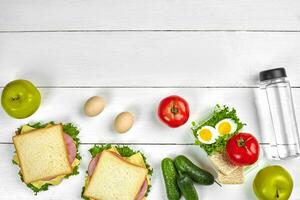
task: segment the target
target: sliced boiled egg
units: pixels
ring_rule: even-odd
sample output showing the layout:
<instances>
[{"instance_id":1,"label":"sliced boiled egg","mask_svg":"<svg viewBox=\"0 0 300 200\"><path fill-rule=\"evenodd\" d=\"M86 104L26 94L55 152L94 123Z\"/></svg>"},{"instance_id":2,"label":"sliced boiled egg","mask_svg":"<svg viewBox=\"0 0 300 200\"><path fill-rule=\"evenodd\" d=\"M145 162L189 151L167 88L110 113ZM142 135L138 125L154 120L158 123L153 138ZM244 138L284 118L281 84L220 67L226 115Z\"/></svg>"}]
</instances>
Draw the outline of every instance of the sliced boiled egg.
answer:
<instances>
[{"instance_id":1,"label":"sliced boiled egg","mask_svg":"<svg viewBox=\"0 0 300 200\"><path fill-rule=\"evenodd\" d=\"M205 144L211 144L215 142L218 137L218 134L215 128L210 126L206 126L202 127L202 128L198 130L197 134L199 141Z\"/></svg>"},{"instance_id":2,"label":"sliced boiled egg","mask_svg":"<svg viewBox=\"0 0 300 200\"><path fill-rule=\"evenodd\" d=\"M227 134L231 134L235 132L237 128L237 125L234 120L233 120L229 118L225 119L224 119L217 123L217 125L215 126L218 133L222 136Z\"/></svg>"}]
</instances>

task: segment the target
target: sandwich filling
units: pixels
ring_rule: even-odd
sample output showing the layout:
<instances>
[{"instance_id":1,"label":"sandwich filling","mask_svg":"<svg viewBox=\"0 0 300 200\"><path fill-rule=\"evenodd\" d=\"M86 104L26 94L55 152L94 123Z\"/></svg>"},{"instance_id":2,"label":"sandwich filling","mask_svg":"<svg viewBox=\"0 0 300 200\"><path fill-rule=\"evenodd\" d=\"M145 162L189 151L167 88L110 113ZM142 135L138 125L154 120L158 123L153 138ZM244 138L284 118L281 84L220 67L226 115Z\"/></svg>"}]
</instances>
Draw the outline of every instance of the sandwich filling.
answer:
<instances>
[{"instance_id":1,"label":"sandwich filling","mask_svg":"<svg viewBox=\"0 0 300 200\"><path fill-rule=\"evenodd\" d=\"M152 170L148 164L147 163L144 156L141 152L135 152L125 146L123 147L111 147L111 145L107 145L100 147L96 146L90 150L91 153L93 158L92 159L89 164L87 174L85 181L85 185L83 189L83 192L88 185L94 172L99 160L101 156L101 152L104 150L112 152L119 157L128 162L134 165L144 168L148 170L148 173L145 180L142 185L138 193L135 198L135 200L145 200L145 198L150 190L151 184L151 180ZM87 200L94 200L96 199L85 197L82 192L82 197Z\"/></svg>"},{"instance_id":2,"label":"sandwich filling","mask_svg":"<svg viewBox=\"0 0 300 200\"><path fill-rule=\"evenodd\" d=\"M63 137L66 147L68 155L68 160L73 170L71 174L55 176L55 177L46 178L29 183L27 186L32 189L35 193L36 194L41 191L47 190L49 185L58 185L64 178L68 178L70 176L78 174L78 167L80 163L81 157L78 151L79 140L77 137L78 133L79 133L78 129L74 126L72 124L68 123L69 124L62 124L64 133L63 132ZM25 134L30 132L31 131L41 128L47 128L56 125L52 122L46 124L37 123L32 125L28 124L23 126L16 131L16 135ZM12 162L17 165L20 166L20 162L17 153L15 153L13 157L13 161ZM23 176L21 170L20 170L19 174L23 182Z\"/></svg>"}]
</instances>

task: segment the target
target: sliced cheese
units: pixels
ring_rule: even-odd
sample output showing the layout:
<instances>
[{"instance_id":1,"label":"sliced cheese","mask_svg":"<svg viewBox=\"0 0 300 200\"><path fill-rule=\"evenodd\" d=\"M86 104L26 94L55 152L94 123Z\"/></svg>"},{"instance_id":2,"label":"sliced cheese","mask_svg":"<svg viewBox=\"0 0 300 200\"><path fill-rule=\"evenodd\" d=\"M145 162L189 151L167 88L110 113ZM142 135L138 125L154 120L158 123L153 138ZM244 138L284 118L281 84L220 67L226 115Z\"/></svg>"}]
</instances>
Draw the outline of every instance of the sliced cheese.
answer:
<instances>
[{"instance_id":1,"label":"sliced cheese","mask_svg":"<svg viewBox=\"0 0 300 200\"><path fill-rule=\"evenodd\" d=\"M120 155L120 154L116 148L114 147L110 147L112 148L108 149L108 151L116 153L116 154Z\"/></svg>"},{"instance_id":2,"label":"sliced cheese","mask_svg":"<svg viewBox=\"0 0 300 200\"><path fill-rule=\"evenodd\" d=\"M36 129L28 125L25 125L21 127L20 135L21 134L26 133L30 131L34 130Z\"/></svg>"},{"instance_id":3,"label":"sliced cheese","mask_svg":"<svg viewBox=\"0 0 300 200\"><path fill-rule=\"evenodd\" d=\"M28 125L23 125L21 128L20 134L26 133L36 129L37 128L34 128ZM51 125L53 124L50 124L46 125L46 128L53 126Z\"/></svg>"},{"instance_id":4,"label":"sliced cheese","mask_svg":"<svg viewBox=\"0 0 300 200\"><path fill-rule=\"evenodd\" d=\"M141 154L142 153L137 153L129 157L125 157L124 159L129 162L135 165L146 168L146 166L143 158Z\"/></svg>"},{"instance_id":5,"label":"sliced cheese","mask_svg":"<svg viewBox=\"0 0 300 200\"><path fill-rule=\"evenodd\" d=\"M45 184L58 185L60 182L61 184L61 182L64 177L64 175L59 175L61 176L58 176L55 178L48 181L37 181L30 183L37 188L40 188Z\"/></svg>"}]
</instances>

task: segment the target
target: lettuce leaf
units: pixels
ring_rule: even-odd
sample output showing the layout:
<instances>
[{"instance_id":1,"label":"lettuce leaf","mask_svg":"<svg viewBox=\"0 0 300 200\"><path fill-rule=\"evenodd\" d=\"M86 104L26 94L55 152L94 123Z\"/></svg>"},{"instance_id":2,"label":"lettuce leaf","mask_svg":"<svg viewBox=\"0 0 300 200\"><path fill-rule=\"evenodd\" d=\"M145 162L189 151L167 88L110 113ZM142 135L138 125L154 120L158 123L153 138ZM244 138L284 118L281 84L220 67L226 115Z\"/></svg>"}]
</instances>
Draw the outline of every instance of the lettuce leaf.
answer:
<instances>
[{"instance_id":1,"label":"lettuce leaf","mask_svg":"<svg viewBox=\"0 0 300 200\"><path fill-rule=\"evenodd\" d=\"M66 123L68 124L62 124L63 128L63 131L68 134L68 135L72 137L72 138L75 143L77 150L80 142L80 141L78 137L79 131L77 127L71 123Z\"/></svg>"}]
</instances>

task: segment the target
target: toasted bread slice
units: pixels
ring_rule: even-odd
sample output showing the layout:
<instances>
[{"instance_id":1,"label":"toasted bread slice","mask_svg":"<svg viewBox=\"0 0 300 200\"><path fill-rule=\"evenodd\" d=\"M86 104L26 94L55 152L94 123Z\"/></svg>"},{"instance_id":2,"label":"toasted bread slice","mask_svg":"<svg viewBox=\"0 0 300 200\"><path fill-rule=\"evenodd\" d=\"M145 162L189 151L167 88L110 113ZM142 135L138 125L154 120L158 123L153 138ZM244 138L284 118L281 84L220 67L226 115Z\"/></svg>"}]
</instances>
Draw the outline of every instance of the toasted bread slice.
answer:
<instances>
[{"instance_id":1,"label":"toasted bread slice","mask_svg":"<svg viewBox=\"0 0 300 200\"><path fill-rule=\"evenodd\" d=\"M25 183L29 183L40 180L58 176L61 175L66 175L72 173L73 170L68 160L68 154L66 145L64 141L63 134L63 129L61 125L54 125L48 128L37 129L24 134L17 135L13 137L13 141L20 164L21 171Z\"/></svg>"},{"instance_id":2,"label":"toasted bread slice","mask_svg":"<svg viewBox=\"0 0 300 200\"><path fill-rule=\"evenodd\" d=\"M231 173L227 175L222 174L224 173L218 172L218 180L220 183L227 184L240 184L244 183L244 180L243 167L239 167L236 169Z\"/></svg>"},{"instance_id":3,"label":"toasted bread slice","mask_svg":"<svg viewBox=\"0 0 300 200\"><path fill-rule=\"evenodd\" d=\"M84 192L84 196L94 199L101 200L134 200L139 192L142 185L146 178L148 171L147 169L130 163L126 161L121 157L114 153L109 151L103 151L100 157L96 167L92 176Z\"/></svg>"},{"instance_id":4,"label":"toasted bread slice","mask_svg":"<svg viewBox=\"0 0 300 200\"><path fill-rule=\"evenodd\" d=\"M217 153L210 156L209 157L209 158L213 164L216 169L225 175L229 175L230 174L239 167L230 163L230 162L224 153Z\"/></svg>"}]
</instances>

